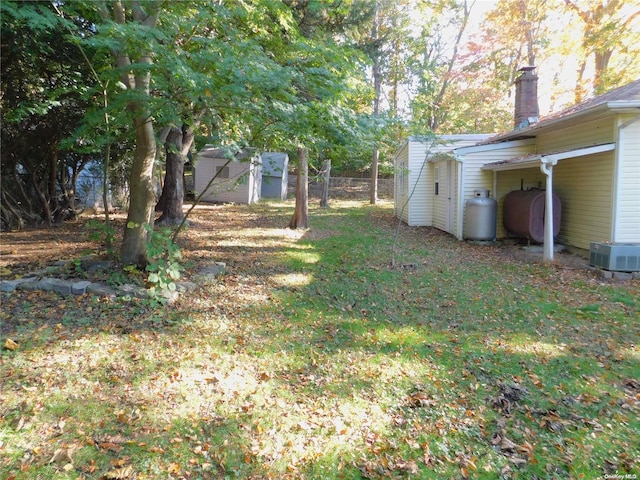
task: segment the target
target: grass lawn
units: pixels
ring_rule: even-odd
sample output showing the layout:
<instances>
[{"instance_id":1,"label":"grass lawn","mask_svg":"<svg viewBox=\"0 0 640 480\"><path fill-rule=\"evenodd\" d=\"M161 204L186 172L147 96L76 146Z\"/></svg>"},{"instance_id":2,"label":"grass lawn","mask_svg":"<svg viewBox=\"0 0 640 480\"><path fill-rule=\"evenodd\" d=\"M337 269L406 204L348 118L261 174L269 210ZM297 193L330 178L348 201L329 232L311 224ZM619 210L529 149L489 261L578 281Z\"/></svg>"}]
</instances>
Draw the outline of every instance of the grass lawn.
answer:
<instances>
[{"instance_id":1,"label":"grass lawn","mask_svg":"<svg viewBox=\"0 0 640 480\"><path fill-rule=\"evenodd\" d=\"M225 261L229 269L217 284L204 286L170 306L158 308L142 301L111 301L93 296L63 297L51 293L22 291L2 295L3 344L8 337L20 346L0 352L0 479L376 479L381 478L446 479L466 478L571 479L637 478L640 473L640 281L608 283L586 270L517 261L501 247L468 245L434 229L398 227L389 202L374 206L352 201L334 201L329 209L310 206L311 229L302 232L285 229L294 205L290 202L199 207L181 244L189 272L205 261Z\"/></svg>"}]
</instances>

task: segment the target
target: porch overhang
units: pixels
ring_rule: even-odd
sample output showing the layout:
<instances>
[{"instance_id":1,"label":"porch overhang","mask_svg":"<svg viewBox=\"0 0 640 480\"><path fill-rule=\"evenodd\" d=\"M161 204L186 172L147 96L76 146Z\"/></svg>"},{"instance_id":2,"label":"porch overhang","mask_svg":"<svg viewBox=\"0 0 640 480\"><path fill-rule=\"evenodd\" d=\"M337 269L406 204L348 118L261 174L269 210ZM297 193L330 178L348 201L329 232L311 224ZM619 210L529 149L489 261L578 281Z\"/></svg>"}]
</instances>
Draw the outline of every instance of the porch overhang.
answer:
<instances>
[{"instance_id":1,"label":"porch overhang","mask_svg":"<svg viewBox=\"0 0 640 480\"><path fill-rule=\"evenodd\" d=\"M543 261L553 261L553 255L554 244L553 233L553 167L557 165L559 161L567 159L581 157L615 150L616 143L607 143L562 151L539 154L532 154L520 157L512 158L503 161L486 164L482 167L485 170L493 171L495 176L497 172L504 171L539 167L546 179L543 254Z\"/></svg>"},{"instance_id":2,"label":"porch overhang","mask_svg":"<svg viewBox=\"0 0 640 480\"><path fill-rule=\"evenodd\" d=\"M615 150L616 144L614 143L603 144L556 152L552 152L539 154L531 154L519 157L512 158L497 162L489 163L483 165L482 169L496 172L500 171L515 170L540 167L541 164L555 164L561 160L596 154Z\"/></svg>"}]
</instances>

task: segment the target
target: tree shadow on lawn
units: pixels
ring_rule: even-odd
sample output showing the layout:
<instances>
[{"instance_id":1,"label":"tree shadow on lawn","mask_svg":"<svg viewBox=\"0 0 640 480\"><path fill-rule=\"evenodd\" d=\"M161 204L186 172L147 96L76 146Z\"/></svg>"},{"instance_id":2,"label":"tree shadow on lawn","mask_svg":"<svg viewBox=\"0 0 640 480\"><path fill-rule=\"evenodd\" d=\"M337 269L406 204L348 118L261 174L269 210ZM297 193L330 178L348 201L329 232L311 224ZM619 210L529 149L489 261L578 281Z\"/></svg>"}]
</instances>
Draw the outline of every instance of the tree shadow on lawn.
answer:
<instances>
[{"instance_id":1,"label":"tree shadow on lawn","mask_svg":"<svg viewBox=\"0 0 640 480\"><path fill-rule=\"evenodd\" d=\"M71 454L73 473L101 475L127 468L149 475L255 478L374 478L415 475L415 467L424 478L452 478L470 471L494 479L498 473L565 477L571 474L634 472L629 460L637 457L638 407L634 380L639 369L632 315L638 313L637 297L601 285L589 286L587 278L555 279L553 268L508 264L497 274L487 274L487 263L475 264L472 249L437 238L428 248L439 256L422 260L414 270L389 269L388 264L372 258L360 242L343 242L336 236L317 235L286 247L290 253L312 250L314 261L302 262L294 255L269 256L264 265L254 264L259 250L251 245L227 252L236 259L235 272L168 309L150 310L143 304L114 310L85 298L75 303L77 318L51 324L26 321L21 333L25 350L3 353L1 366L6 387L2 414L6 439L17 440L9 464L0 464L0 471L10 472L26 463L27 473L64 475L67 459L55 452L70 446L79 448ZM522 386L524 392L515 400L503 385ZM345 217L350 228L367 228L363 217L354 222ZM283 285L282 272L302 281ZM379 239L385 235L367 229L359 234Z\"/></svg>"}]
</instances>

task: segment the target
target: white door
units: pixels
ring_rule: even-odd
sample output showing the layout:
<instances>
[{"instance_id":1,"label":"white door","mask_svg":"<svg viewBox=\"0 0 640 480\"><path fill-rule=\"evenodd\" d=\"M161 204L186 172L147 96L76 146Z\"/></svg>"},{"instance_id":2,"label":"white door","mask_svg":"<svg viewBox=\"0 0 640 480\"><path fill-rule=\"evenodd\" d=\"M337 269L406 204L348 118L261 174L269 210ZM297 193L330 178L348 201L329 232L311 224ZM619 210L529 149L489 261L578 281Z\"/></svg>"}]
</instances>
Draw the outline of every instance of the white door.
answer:
<instances>
[{"instance_id":1,"label":"white door","mask_svg":"<svg viewBox=\"0 0 640 480\"><path fill-rule=\"evenodd\" d=\"M446 231L450 233L454 233L455 218L456 190L456 168L455 161L451 160L447 160L447 172L446 179L447 185L446 219Z\"/></svg>"}]
</instances>

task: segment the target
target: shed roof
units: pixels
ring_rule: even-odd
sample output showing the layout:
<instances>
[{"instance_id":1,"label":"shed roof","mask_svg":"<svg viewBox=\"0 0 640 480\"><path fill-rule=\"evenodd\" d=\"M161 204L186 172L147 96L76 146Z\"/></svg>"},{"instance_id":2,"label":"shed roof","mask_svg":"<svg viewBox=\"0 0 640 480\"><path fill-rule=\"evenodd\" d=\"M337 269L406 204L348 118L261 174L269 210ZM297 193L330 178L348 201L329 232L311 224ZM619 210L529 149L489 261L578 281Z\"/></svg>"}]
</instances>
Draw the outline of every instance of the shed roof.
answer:
<instances>
[{"instance_id":1,"label":"shed roof","mask_svg":"<svg viewBox=\"0 0 640 480\"><path fill-rule=\"evenodd\" d=\"M202 158L230 159L237 160L245 160L251 158L256 154L257 150L256 148L247 147L240 149L231 146L221 147L207 144L198 152L198 156Z\"/></svg>"}]
</instances>

